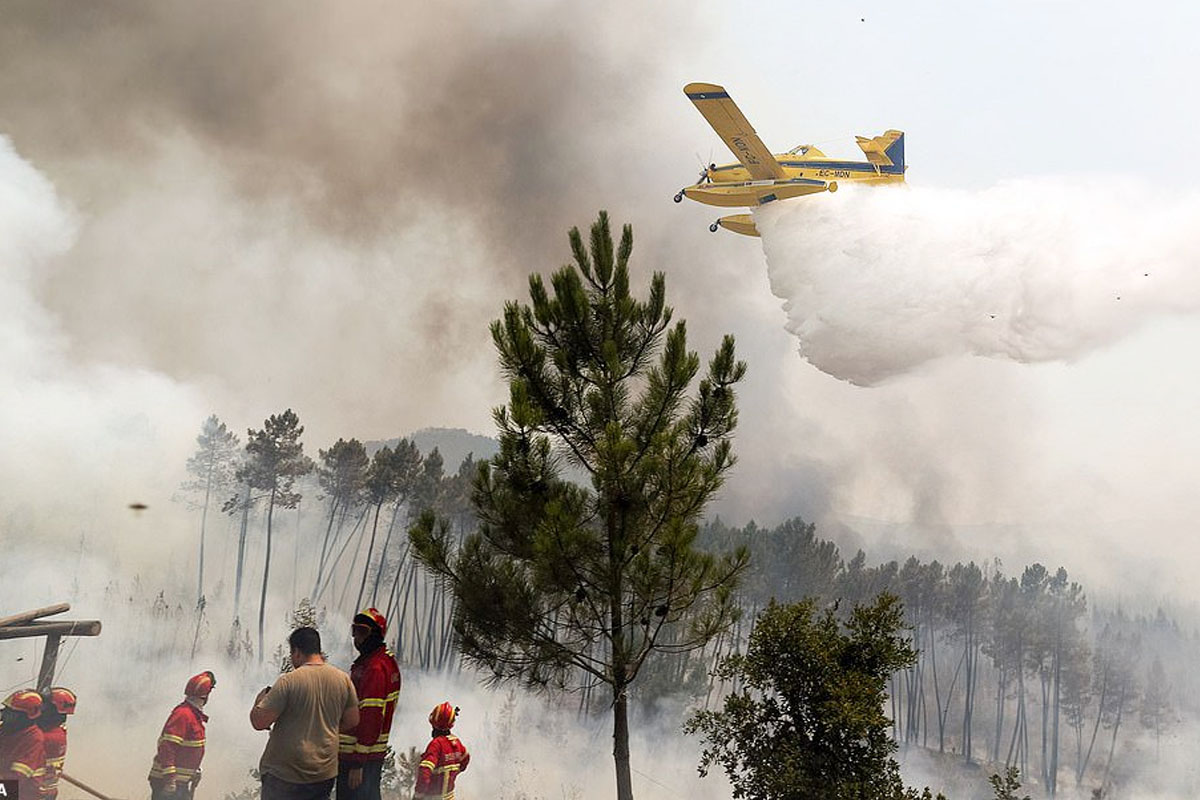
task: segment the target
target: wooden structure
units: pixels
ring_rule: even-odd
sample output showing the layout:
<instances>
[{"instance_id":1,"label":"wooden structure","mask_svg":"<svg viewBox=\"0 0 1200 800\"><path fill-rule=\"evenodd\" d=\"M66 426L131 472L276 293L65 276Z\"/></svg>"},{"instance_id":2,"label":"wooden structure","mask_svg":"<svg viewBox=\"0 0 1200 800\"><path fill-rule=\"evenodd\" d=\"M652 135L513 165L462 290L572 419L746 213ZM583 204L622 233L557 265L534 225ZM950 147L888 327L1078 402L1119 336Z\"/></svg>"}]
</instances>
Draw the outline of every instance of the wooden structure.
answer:
<instances>
[{"instance_id":1,"label":"wooden structure","mask_svg":"<svg viewBox=\"0 0 1200 800\"><path fill-rule=\"evenodd\" d=\"M46 640L37 680L36 690L43 693L53 685L61 641L64 636L98 636L101 631L101 622L97 620L69 621L58 620L48 621L42 619L68 611L71 607L66 602L0 618L0 640L45 636ZM61 778L101 800L114 800L85 783L62 772Z\"/></svg>"},{"instance_id":2,"label":"wooden structure","mask_svg":"<svg viewBox=\"0 0 1200 800\"><path fill-rule=\"evenodd\" d=\"M46 640L36 686L38 692L44 692L53 685L61 639L65 636L98 636L101 631L101 622L97 620L73 621L46 621L42 619L70 610L70 604L62 603L0 618L0 640L45 636Z\"/></svg>"}]
</instances>

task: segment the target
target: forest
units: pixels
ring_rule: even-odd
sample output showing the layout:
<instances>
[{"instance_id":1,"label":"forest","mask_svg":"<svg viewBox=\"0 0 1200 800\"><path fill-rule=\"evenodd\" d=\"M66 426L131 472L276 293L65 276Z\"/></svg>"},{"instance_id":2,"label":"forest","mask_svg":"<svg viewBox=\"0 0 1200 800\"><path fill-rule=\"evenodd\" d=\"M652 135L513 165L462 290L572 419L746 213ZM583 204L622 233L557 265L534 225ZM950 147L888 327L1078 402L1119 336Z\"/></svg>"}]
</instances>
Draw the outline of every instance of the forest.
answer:
<instances>
[{"instance_id":1,"label":"forest","mask_svg":"<svg viewBox=\"0 0 1200 800\"><path fill-rule=\"evenodd\" d=\"M657 657L631 692L638 714L651 717L665 707L711 707L727 689L711 673L717 659L744 648L758 613L772 601L789 603L812 597L822 606L846 611L887 591L901 599L908 638L919 655L912 666L890 675L888 714L902 756L919 749L968 765L1018 768L1026 783L1052 796L1062 789L1105 784L1154 766L1164 736L1196 721L1197 680L1189 666L1200 653L1197 629L1161 610L1126 612L1117 604L1096 604L1064 568L1031 564L1010 573L1000 562L944 564L916 559L878 563L860 549L848 559L811 524L794 518L773 527L732 526L714 518L699 527L697 546L715 553L746 547L749 563L734 594L738 620L703 648ZM470 484L479 464L472 454L448 471L437 446L422 454L411 438L369 443L341 438L311 459L303 453L301 421L286 410L241 438L215 416L203 421L179 498L196 516L196 608L171 607L160 592L155 614L191 621L193 652L202 629L223 636L228 654L248 661L280 658L278 647L263 639L271 595L282 594L313 621L374 604L393 622L389 643L407 669L460 671L469 668L455 648L453 602L413 556L407 532L424 510L434 510L462 540L476 524ZM609 702L584 680L573 701L579 714L603 714ZM228 553L228 574L213 566L213 553ZM440 437L453 446L464 434L445 431ZM231 619L213 619L214 608L230 609Z\"/></svg>"}]
</instances>

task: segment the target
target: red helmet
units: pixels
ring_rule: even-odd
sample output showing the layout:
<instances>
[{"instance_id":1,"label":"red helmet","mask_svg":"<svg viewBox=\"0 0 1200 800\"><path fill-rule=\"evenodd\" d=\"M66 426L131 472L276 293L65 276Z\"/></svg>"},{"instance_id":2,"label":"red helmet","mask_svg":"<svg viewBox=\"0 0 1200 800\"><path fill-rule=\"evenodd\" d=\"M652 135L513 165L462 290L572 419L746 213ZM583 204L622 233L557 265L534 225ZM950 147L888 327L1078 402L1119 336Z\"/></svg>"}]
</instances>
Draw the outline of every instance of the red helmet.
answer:
<instances>
[{"instance_id":1,"label":"red helmet","mask_svg":"<svg viewBox=\"0 0 1200 800\"><path fill-rule=\"evenodd\" d=\"M54 687L49 690L45 700L56 709L59 714L66 715L71 715L76 711L77 698L74 692L69 689L62 687Z\"/></svg>"},{"instance_id":2,"label":"red helmet","mask_svg":"<svg viewBox=\"0 0 1200 800\"><path fill-rule=\"evenodd\" d=\"M22 712L28 719L33 720L40 716L42 708L42 699L40 694L33 690L25 689L16 691L7 697L2 703L3 707L16 711Z\"/></svg>"},{"instance_id":3,"label":"red helmet","mask_svg":"<svg viewBox=\"0 0 1200 800\"><path fill-rule=\"evenodd\" d=\"M209 671L205 671L190 678L185 687L185 696L207 698L216 684L213 672Z\"/></svg>"},{"instance_id":4,"label":"red helmet","mask_svg":"<svg viewBox=\"0 0 1200 800\"><path fill-rule=\"evenodd\" d=\"M458 708L453 706L448 702L442 702L434 708L429 716L429 722L436 729L443 730L447 730L451 729L454 723L458 712Z\"/></svg>"},{"instance_id":5,"label":"red helmet","mask_svg":"<svg viewBox=\"0 0 1200 800\"><path fill-rule=\"evenodd\" d=\"M375 627L378 631L381 637L386 635L387 627L386 617L375 608L367 608L355 615L352 621L355 624L361 624Z\"/></svg>"}]
</instances>

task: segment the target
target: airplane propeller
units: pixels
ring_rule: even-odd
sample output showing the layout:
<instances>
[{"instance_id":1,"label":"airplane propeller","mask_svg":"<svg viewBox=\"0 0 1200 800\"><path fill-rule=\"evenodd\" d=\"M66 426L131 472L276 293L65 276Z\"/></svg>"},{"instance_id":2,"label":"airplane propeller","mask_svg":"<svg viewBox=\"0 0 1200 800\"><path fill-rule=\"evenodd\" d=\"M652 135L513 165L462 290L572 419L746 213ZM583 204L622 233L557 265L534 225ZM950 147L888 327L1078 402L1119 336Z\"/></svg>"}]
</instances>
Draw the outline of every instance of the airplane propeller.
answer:
<instances>
[{"instance_id":1,"label":"airplane propeller","mask_svg":"<svg viewBox=\"0 0 1200 800\"><path fill-rule=\"evenodd\" d=\"M696 153L697 160L700 162L702 169L697 178L697 185L712 183L711 171L716 169L716 164L711 161L711 151L710 154L710 162L708 166L704 166L704 162L700 159L699 153ZM673 198L674 203L680 203L684 196L684 190L680 190Z\"/></svg>"}]
</instances>

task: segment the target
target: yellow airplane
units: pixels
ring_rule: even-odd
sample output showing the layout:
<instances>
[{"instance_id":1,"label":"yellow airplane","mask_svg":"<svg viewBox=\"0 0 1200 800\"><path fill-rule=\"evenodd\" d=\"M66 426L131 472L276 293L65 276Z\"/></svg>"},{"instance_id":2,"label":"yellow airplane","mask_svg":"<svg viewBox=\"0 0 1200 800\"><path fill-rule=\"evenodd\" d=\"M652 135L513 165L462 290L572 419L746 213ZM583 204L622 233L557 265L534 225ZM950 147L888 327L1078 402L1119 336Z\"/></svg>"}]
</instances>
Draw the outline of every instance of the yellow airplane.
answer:
<instances>
[{"instance_id":1,"label":"yellow airplane","mask_svg":"<svg viewBox=\"0 0 1200 800\"><path fill-rule=\"evenodd\" d=\"M813 145L801 145L783 154L773 155L757 135L748 121L723 87L705 83L691 83L684 87L685 93L737 158L741 164L710 165L702 171L697 183L681 190L673 198L677 204L685 197L704 204L723 207L757 207L767 203L837 189L839 181L872 184L904 182L904 132L891 130L873 138L855 137L866 158L866 162L831 159ZM737 214L720 218L709 227L714 233L721 227L737 233L753 236L759 235L750 214Z\"/></svg>"}]
</instances>

